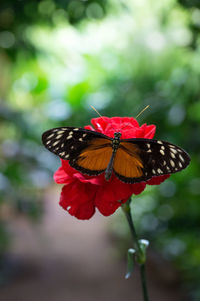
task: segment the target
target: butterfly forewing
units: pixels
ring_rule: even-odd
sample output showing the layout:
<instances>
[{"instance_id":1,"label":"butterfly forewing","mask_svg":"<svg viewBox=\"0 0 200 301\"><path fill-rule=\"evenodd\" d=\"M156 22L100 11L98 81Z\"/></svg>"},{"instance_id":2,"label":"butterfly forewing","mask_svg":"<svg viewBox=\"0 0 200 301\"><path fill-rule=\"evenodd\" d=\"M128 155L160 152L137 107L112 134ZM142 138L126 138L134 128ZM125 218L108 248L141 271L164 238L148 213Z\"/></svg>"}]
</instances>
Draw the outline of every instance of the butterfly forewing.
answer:
<instances>
[{"instance_id":1,"label":"butterfly forewing","mask_svg":"<svg viewBox=\"0 0 200 301\"><path fill-rule=\"evenodd\" d=\"M42 135L42 139L43 143L47 149L57 155L61 158L65 160L69 160L69 164L76 169L86 174L91 175L97 175L101 173L106 169L111 152L112 154L111 142L111 138L108 137L100 133L88 130L82 128L66 127L62 127L60 128L55 128L47 131ZM107 151L104 150L107 149Z\"/></svg>"},{"instance_id":2,"label":"butterfly forewing","mask_svg":"<svg viewBox=\"0 0 200 301\"><path fill-rule=\"evenodd\" d=\"M120 168L119 166L117 170L114 169L115 173L119 179L127 183L134 183L148 180L154 176L158 176L177 172L183 169L188 165L190 161L190 157L184 150L177 146L173 144L164 141L149 139L144 139L127 139L121 140L120 147L128 154L130 158L126 160L127 168ZM138 162L137 165L137 172L138 176L132 178L132 174L127 162L131 163L131 159L132 155L134 157L138 156L143 165L142 168ZM134 155L132 151L134 145L137 149ZM138 170L143 172L141 174Z\"/></svg>"}]
</instances>

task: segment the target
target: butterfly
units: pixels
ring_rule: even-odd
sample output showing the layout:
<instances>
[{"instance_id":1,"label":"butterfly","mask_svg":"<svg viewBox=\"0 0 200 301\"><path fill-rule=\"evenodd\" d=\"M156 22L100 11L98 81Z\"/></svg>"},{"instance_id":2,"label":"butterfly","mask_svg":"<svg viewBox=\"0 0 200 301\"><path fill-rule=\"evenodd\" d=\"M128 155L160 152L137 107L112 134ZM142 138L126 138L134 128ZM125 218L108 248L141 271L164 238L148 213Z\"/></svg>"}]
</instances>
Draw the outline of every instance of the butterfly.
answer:
<instances>
[{"instance_id":1,"label":"butterfly","mask_svg":"<svg viewBox=\"0 0 200 301\"><path fill-rule=\"evenodd\" d=\"M100 133L82 128L72 127L60 127L51 129L43 133L42 137L42 141L44 145L48 150L57 155L64 160L68 160L70 166L84 174L91 176L96 176L105 172L105 179L109 181L113 172L120 181L127 183L135 183L145 181L155 176L165 175L177 172L185 168L190 163L190 157L183 149L169 142L159 140L138 138L125 139L121 139L121 132L115 132L113 138Z\"/></svg>"}]
</instances>

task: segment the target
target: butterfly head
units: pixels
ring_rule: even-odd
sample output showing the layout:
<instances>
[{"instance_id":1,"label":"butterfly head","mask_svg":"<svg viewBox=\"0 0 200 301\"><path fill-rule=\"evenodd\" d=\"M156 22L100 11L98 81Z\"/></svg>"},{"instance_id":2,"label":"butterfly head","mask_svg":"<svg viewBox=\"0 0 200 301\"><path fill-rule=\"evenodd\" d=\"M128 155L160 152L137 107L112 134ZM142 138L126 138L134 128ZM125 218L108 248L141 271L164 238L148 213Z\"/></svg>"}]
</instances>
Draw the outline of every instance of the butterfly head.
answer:
<instances>
[{"instance_id":1,"label":"butterfly head","mask_svg":"<svg viewBox=\"0 0 200 301\"><path fill-rule=\"evenodd\" d=\"M119 139L120 138L122 134L119 132L115 132L114 134L114 138L117 139Z\"/></svg>"}]
</instances>

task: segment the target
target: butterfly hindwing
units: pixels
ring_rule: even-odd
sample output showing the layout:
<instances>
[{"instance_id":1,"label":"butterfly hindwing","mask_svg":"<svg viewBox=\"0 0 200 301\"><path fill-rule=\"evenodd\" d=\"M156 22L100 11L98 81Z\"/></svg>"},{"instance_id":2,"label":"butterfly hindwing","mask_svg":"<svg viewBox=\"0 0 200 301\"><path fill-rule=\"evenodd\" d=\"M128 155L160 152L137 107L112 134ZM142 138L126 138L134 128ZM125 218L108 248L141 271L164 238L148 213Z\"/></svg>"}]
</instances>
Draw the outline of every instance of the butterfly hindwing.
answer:
<instances>
[{"instance_id":1,"label":"butterfly hindwing","mask_svg":"<svg viewBox=\"0 0 200 301\"><path fill-rule=\"evenodd\" d=\"M92 175L97 175L103 172L106 168L109 161L110 156L112 152L111 143L111 138L97 132L88 130L82 128L66 127L59 128L55 128L47 131L43 134L42 139L43 143L47 149L57 155L61 158L65 160L69 160L69 164L76 169L80 171L85 174Z\"/></svg>"},{"instance_id":2,"label":"butterfly hindwing","mask_svg":"<svg viewBox=\"0 0 200 301\"><path fill-rule=\"evenodd\" d=\"M127 166L122 168L120 164L117 169L117 171L114 165L114 171L117 177L122 181L128 183L134 183L138 182L145 181L155 176L165 175L177 172L183 169L188 165L190 161L190 157L184 150L177 146L173 144L164 141L149 139L139 139L122 139L120 145L120 149L127 153L127 159L125 163ZM133 161L132 157L137 159L135 166L135 172L136 176L133 176L133 167L132 169L128 167ZM117 154L116 157L117 160Z\"/></svg>"},{"instance_id":3,"label":"butterfly hindwing","mask_svg":"<svg viewBox=\"0 0 200 301\"><path fill-rule=\"evenodd\" d=\"M119 147L116 153L113 166L114 171L118 178L124 182L128 183L133 182L133 183L137 181L143 177L143 169L144 167L142 159L140 155L140 149L136 144L125 142L123 143L121 142Z\"/></svg>"}]
</instances>

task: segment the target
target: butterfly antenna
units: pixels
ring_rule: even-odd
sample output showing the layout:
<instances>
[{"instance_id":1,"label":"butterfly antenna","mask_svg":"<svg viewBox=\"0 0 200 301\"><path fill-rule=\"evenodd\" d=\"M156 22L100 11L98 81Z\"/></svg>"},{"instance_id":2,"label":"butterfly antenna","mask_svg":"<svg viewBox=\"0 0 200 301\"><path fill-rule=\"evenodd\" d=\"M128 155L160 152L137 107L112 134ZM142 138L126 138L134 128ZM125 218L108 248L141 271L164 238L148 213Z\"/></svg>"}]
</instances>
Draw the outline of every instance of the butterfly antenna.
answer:
<instances>
[{"instance_id":1,"label":"butterfly antenna","mask_svg":"<svg viewBox=\"0 0 200 301\"><path fill-rule=\"evenodd\" d=\"M134 116L135 119L141 115L146 109L150 107L150 105L147 105L135 118ZM122 130L128 125L132 123L126 123L126 125L120 129Z\"/></svg>"},{"instance_id":2,"label":"butterfly antenna","mask_svg":"<svg viewBox=\"0 0 200 301\"><path fill-rule=\"evenodd\" d=\"M89 106L102 118L103 118L99 112L91 105Z\"/></svg>"},{"instance_id":3,"label":"butterfly antenna","mask_svg":"<svg viewBox=\"0 0 200 301\"><path fill-rule=\"evenodd\" d=\"M135 118L136 119L147 109L151 106L149 105L148 105L141 111L140 112Z\"/></svg>"}]
</instances>

